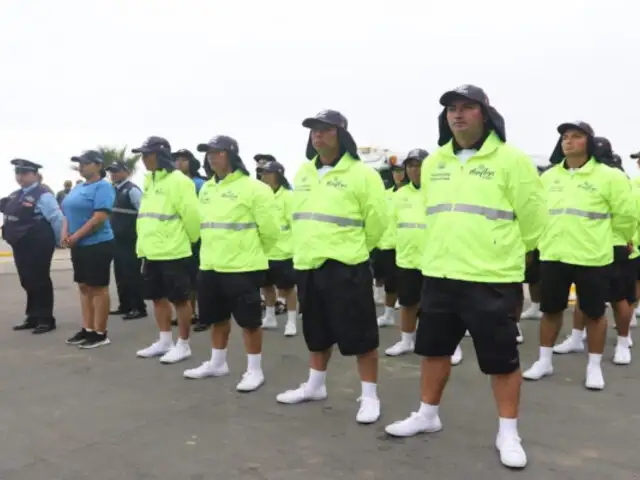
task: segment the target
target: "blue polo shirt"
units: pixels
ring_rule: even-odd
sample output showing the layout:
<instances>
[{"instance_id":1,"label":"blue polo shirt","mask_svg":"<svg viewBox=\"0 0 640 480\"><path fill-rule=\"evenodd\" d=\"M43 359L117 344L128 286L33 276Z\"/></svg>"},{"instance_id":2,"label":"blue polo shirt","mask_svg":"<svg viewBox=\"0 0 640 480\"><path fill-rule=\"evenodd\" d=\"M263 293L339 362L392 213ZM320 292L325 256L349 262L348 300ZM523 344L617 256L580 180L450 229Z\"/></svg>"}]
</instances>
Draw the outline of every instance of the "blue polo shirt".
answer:
<instances>
[{"instance_id":1,"label":"blue polo shirt","mask_svg":"<svg viewBox=\"0 0 640 480\"><path fill-rule=\"evenodd\" d=\"M69 236L80 229L93 215L97 211L111 212L115 198L115 188L107 181L103 179L96 182L81 184L72 189L62 202L62 209L64 214L67 219ZM98 229L78 241L77 246L88 246L103 242L112 240L114 237L108 218Z\"/></svg>"}]
</instances>

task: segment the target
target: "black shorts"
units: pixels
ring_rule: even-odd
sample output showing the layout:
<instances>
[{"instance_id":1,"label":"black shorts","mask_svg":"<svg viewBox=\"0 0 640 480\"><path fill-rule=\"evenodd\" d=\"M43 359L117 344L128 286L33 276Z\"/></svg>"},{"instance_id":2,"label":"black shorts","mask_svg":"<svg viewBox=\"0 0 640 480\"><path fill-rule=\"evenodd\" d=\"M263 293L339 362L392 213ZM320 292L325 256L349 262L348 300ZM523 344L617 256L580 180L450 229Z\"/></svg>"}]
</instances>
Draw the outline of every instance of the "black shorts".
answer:
<instances>
[{"instance_id":1,"label":"black shorts","mask_svg":"<svg viewBox=\"0 0 640 480\"><path fill-rule=\"evenodd\" d=\"M110 283L111 264L114 254L114 242L111 240L87 246L76 246L71 249L71 259L74 275L74 282L92 287L108 287Z\"/></svg>"},{"instance_id":2,"label":"black shorts","mask_svg":"<svg viewBox=\"0 0 640 480\"><path fill-rule=\"evenodd\" d=\"M524 283L531 285L537 284L540 280L540 253L538 249L531 251L531 256L532 260L525 265L525 278Z\"/></svg>"},{"instance_id":3,"label":"black shorts","mask_svg":"<svg viewBox=\"0 0 640 480\"><path fill-rule=\"evenodd\" d=\"M265 286L275 286L280 290L288 290L295 287L295 277L292 259L288 259L284 260L269 260L269 268L266 273L265 278Z\"/></svg>"},{"instance_id":4,"label":"black shorts","mask_svg":"<svg viewBox=\"0 0 640 480\"><path fill-rule=\"evenodd\" d=\"M227 273L207 270L199 272L198 285L197 289L200 321L205 324L213 324L228 321L232 316L240 327L246 329L255 329L261 327L262 315L260 288L264 283L265 271L259 271L235 273Z\"/></svg>"},{"instance_id":5,"label":"black shorts","mask_svg":"<svg viewBox=\"0 0 640 480\"><path fill-rule=\"evenodd\" d=\"M636 258L631 261L634 263L636 272L636 277L637 281L640 281L640 257Z\"/></svg>"},{"instance_id":6,"label":"black shorts","mask_svg":"<svg viewBox=\"0 0 640 480\"><path fill-rule=\"evenodd\" d=\"M629 252L627 247L614 247L614 262L611 267L611 281L609 297L609 301L614 302L627 301L630 305L636 302L636 289L637 267L635 261L628 258Z\"/></svg>"},{"instance_id":7,"label":"black shorts","mask_svg":"<svg viewBox=\"0 0 640 480\"><path fill-rule=\"evenodd\" d=\"M143 276L144 298L150 300L156 300L167 299L173 303L182 303L188 301L193 288L190 278L190 272L192 257L172 260L143 260Z\"/></svg>"},{"instance_id":8,"label":"black shorts","mask_svg":"<svg viewBox=\"0 0 640 480\"><path fill-rule=\"evenodd\" d=\"M396 254L395 249L385 250L381 250L377 249L372 253L373 257L373 273L376 280L384 281L384 288L386 293L397 293L397 277Z\"/></svg>"},{"instance_id":9,"label":"black shorts","mask_svg":"<svg viewBox=\"0 0 640 480\"><path fill-rule=\"evenodd\" d=\"M323 352L337 344L340 351L344 356L361 355L379 348L379 335L373 293L373 280L368 262L352 266L328 259L320 268L296 272L297 285L304 339L310 352Z\"/></svg>"},{"instance_id":10,"label":"black shorts","mask_svg":"<svg viewBox=\"0 0 640 480\"><path fill-rule=\"evenodd\" d=\"M540 308L543 313L555 314L563 312L567 307L571 284L575 284L579 308L588 318L598 319L604 315L610 290L611 265L598 267L580 266L554 261L541 261L540 296Z\"/></svg>"},{"instance_id":11,"label":"black shorts","mask_svg":"<svg viewBox=\"0 0 640 480\"><path fill-rule=\"evenodd\" d=\"M423 279L422 272L418 269L408 269L397 267L398 289L398 299L401 306L406 307L411 307L419 305L421 296Z\"/></svg>"},{"instance_id":12,"label":"black shorts","mask_svg":"<svg viewBox=\"0 0 640 480\"><path fill-rule=\"evenodd\" d=\"M416 335L415 352L419 355L429 357L447 357L452 355L468 329L472 337L480 370L487 375L507 374L518 370L520 365L517 340L518 330L513 315L517 305L517 290L522 288L520 283L481 283L428 277L424 276L420 316Z\"/></svg>"},{"instance_id":13,"label":"black shorts","mask_svg":"<svg viewBox=\"0 0 640 480\"><path fill-rule=\"evenodd\" d=\"M200 252L201 242L199 241L192 245L192 256L190 257L189 268L189 272L190 284L193 291L196 288L199 269L200 259Z\"/></svg>"}]
</instances>

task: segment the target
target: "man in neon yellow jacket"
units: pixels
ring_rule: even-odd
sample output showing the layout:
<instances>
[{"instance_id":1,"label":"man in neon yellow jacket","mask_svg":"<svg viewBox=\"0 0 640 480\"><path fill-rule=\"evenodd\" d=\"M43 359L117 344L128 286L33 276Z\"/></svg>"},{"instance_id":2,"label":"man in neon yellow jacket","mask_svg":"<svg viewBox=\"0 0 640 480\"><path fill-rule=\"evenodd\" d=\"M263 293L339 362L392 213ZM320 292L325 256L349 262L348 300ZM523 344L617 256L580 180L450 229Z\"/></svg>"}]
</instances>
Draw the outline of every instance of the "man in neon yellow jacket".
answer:
<instances>
[{"instance_id":1,"label":"man in neon yellow jacket","mask_svg":"<svg viewBox=\"0 0 640 480\"><path fill-rule=\"evenodd\" d=\"M285 336L295 336L297 332L297 297L295 289L295 278L293 264L293 251L291 234L292 218L292 194L291 187L285 176L285 167L275 160L263 164L260 168L260 179L271 188L274 193L274 212L279 223L280 233L279 240L272 250L267 253L269 264L265 284L262 290L265 298L265 316L262 323L263 329L278 328L275 309L278 296L285 299L287 314L287 320L284 331Z\"/></svg>"},{"instance_id":2,"label":"man in neon yellow jacket","mask_svg":"<svg viewBox=\"0 0 640 480\"><path fill-rule=\"evenodd\" d=\"M417 330L415 352L422 356L422 401L418 412L386 427L387 434L402 437L441 430L442 426L438 412L440 402L451 368L450 358L467 330L472 336L481 372L491 376L499 417L499 429L495 444L504 465L513 468L525 467L527 459L517 431L521 378L517 345L516 308L524 276L525 252L534 250L548 220L541 182L531 158L506 142L504 120L491 104L483 90L470 84L444 93L439 102L444 108L439 119L441 147L429 156L422 165L421 188L426 202L427 226L421 265L423 284L420 319Z\"/></svg>"},{"instance_id":3,"label":"man in neon yellow jacket","mask_svg":"<svg viewBox=\"0 0 640 480\"><path fill-rule=\"evenodd\" d=\"M541 296L540 347L539 359L523 374L526 380L538 380L553 373L553 347L562 325L562 315L567 306L567 300L571 284L575 284L579 308L585 317L589 354L585 377L585 388L601 391L605 385L601 365L601 359L605 344L607 323L604 314L610 296L615 253L619 263L628 262L629 250L627 246L632 240L637 228L635 201L629 181L621 172L602 163L596 154L596 143L593 130L586 122L565 122L558 127L559 139L550 160L553 166L541 176L547 193L550 222L540 242L541 276ZM614 303L620 302L621 286L614 287Z\"/></svg>"},{"instance_id":4,"label":"man in neon yellow jacket","mask_svg":"<svg viewBox=\"0 0 640 480\"><path fill-rule=\"evenodd\" d=\"M373 280L369 264L370 252L378 243L388 224L388 212L383 183L378 173L360 161L355 141L347 129L347 120L340 112L327 110L303 121L303 126L311 130L307 147L308 162L300 168L294 180L293 223L293 249L304 338L310 353L309 379L298 388L284 392L277 397L278 402L290 404L327 398L325 376L333 345L337 344L342 355L357 356L362 392L359 411L355 419L360 423L373 423L380 417L380 404L377 393L377 382L379 337L373 294Z\"/></svg>"},{"instance_id":5,"label":"man in neon yellow jacket","mask_svg":"<svg viewBox=\"0 0 640 480\"><path fill-rule=\"evenodd\" d=\"M380 327L395 325L395 307L398 297L398 273L396 263L396 237L397 233L395 223L391 220L377 247L372 253L374 278L376 283L376 288L374 295L376 302L385 304L383 314L377 320ZM394 185L386 190L386 195L390 218L393 214L395 193L407 183L405 170L398 160L398 156L394 155L389 157L392 162L391 169ZM380 287L383 294L378 293Z\"/></svg>"},{"instance_id":6,"label":"man in neon yellow jacket","mask_svg":"<svg viewBox=\"0 0 640 480\"><path fill-rule=\"evenodd\" d=\"M144 164L149 171L145 179L142 199L137 219L137 256L143 259L143 278L145 298L153 301L156 321L160 332L159 339L148 347L138 351L137 355L144 358L159 357L162 363L175 363L190 357L189 335L193 313L189 299L191 289L190 270L190 259L192 255L192 245L199 240L199 218L197 210L197 197L191 180L175 168L169 141L160 137L149 137L142 147L131 150L135 153L141 153ZM172 312L171 303L175 308L179 325L179 339L173 344L171 320Z\"/></svg>"},{"instance_id":7,"label":"man in neon yellow jacket","mask_svg":"<svg viewBox=\"0 0 640 480\"><path fill-rule=\"evenodd\" d=\"M247 357L247 370L236 387L237 391L248 392L258 389L265 381L261 363L262 343L260 288L264 283L268 262L265 252L270 251L279 239L280 227L273 213L274 204L273 193L265 184L250 176L239 155L238 143L231 137L220 135L198 146L198 151L205 152L214 176L204 184L199 194L201 229L200 269L197 290L201 321L212 325L211 334L212 348L211 359L194 368L185 371L184 376L188 378L218 377L229 373L227 362L227 349L231 328L231 316L242 329Z\"/></svg>"}]
</instances>

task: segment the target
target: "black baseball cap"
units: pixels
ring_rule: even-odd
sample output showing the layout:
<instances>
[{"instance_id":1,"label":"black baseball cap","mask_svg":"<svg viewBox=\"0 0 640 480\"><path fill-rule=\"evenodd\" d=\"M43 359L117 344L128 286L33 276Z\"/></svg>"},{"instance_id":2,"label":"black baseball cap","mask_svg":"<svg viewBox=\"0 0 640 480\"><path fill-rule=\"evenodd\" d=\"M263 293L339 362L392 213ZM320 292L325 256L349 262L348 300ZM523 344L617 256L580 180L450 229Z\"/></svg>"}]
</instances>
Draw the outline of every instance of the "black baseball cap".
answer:
<instances>
[{"instance_id":1,"label":"black baseball cap","mask_svg":"<svg viewBox=\"0 0 640 480\"><path fill-rule=\"evenodd\" d=\"M640 151L638 152L630 155L631 160L632 159L640 159Z\"/></svg>"},{"instance_id":2,"label":"black baseball cap","mask_svg":"<svg viewBox=\"0 0 640 480\"><path fill-rule=\"evenodd\" d=\"M118 161L111 164L108 168L107 166L106 170L113 173L118 172L129 172L129 169L126 163L122 161Z\"/></svg>"},{"instance_id":3,"label":"black baseball cap","mask_svg":"<svg viewBox=\"0 0 640 480\"><path fill-rule=\"evenodd\" d=\"M474 85L466 84L445 92L440 98L440 104L444 107L448 107L456 100L462 98L484 105L489 106L490 104L488 96L483 89Z\"/></svg>"},{"instance_id":4,"label":"black baseball cap","mask_svg":"<svg viewBox=\"0 0 640 480\"><path fill-rule=\"evenodd\" d=\"M37 173L42 166L36 163L29 160L17 158L10 161L11 164L15 166L15 173L23 173L32 172Z\"/></svg>"},{"instance_id":5,"label":"black baseball cap","mask_svg":"<svg viewBox=\"0 0 640 480\"><path fill-rule=\"evenodd\" d=\"M277 160L276 159L273 155L269 154L256 154L253 158L257 163L268 162L274 162Z\"/></svg>"},{"instance_id":6,"label":"black baseball cap","mask_svg":"<svg viewBox=\"0 0 640 480\"><path fill-rule=\"evenodd\" d=\"M322 125L340 128L346 131L348 128L348 122L345 116L338 111L334 110L323 110L315 115L315 116L304 119L302 123L303 127L312 129Z\"/></svg>"},{"instance_id":7,"label":"black baseball cap","mask_svg":"<svg viewBox=\"0 0 640 480\"><path fill-rule=\"evenodd\" d=\"M423 161L429 154L427 150L419 148L414 149L410 150L405 159L405 162L409 160L415 159L416 160Z\"/></svg>"},{"instance_id":8,"label":"black baseball cap","mask_svg":"<svg viewBox=\"0 0 640 480\"><path fill-rule=\"evenodd\" d=\"M267 162L264 166L261 167L261 172L264 173L275 173L279 174L284 175L285 169L283 165L278 162L274 160L274 161Z\"/></svg>"},{"instance_id":9,"label":"black baseball cap","mask_svg":"<svg viewBox=\"0 0 640 480\"><path fill-rule=\"evenodd\" d=\"M190 160L190 161L197 160L194 155L190 150L186 149L181 149L176 151L171 154L174 159L176 159L180 157L184 157Z\"/></svg>"},{"instance_id":10,"label":"black baseball cap","mask_svg":"<svg viewBox=\"0 0 640 480\"><path fill-rule=\"evenodd\" d=\"M104 164L104 159L101 153L97 151L93 150L88 150L78 156L71 157L71 161L74 162L85 164L89 163Z\"/></svg>"},{"instance_id":11,"label":"black baseball cap","mask_svg":"<svg viewBox=\"0 0 640 480\"><path fill-rule=\"evenodd\" d=\"M197 149L199 152L220 151L224 151L235 154L239 154L239 148L238 144L236 140L229 136L223 135L219 135L210 139L208 142L204 143L198 144Z\"/></svg>"},{"instance_id":12,"label":"black baseball cap","mask_svg":"<svg viewBox=\"0 0 640 480\"><path fill-rule=\"evenodd\" d=\"M582 121L573 121L571 122L565 122L561 124L557 127L557 131L562 135L567 131L571 129L579 130L591 137L594 137L594 131L592 127L586 122Z\"/></svg>"},{"instance_id":13,"label":"black baseball cap","mask_svg":"<svg viewBox=\"0 0 640 480\"><path fill-rule=\"evenodd\" d=\"M133 153L139 154L156 153L162 151L166 151L171 152L171 146L168 140L162 137L156 136L149 136L140 148L131 149Z\"/></svg>"}]
</instances>

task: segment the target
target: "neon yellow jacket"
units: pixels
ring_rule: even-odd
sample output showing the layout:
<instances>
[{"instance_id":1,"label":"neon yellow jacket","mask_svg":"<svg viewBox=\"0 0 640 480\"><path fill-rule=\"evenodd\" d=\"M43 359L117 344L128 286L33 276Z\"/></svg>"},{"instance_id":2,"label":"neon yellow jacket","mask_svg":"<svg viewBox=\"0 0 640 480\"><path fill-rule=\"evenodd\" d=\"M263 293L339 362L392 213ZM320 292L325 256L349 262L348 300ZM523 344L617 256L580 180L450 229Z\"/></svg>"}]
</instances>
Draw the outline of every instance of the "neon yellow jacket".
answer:
<instances>
[{"instance_id":1,"label":"neon yellow jacket","mask_svg":"<svg viewBox=\"0 0 640 480\"><path fill-rule=\"evenodd\" d=\"M396 248L396 226L394 221L390 221L388 226L380 240L377 247L381 250L390 250ZM389 188L385 191L385 196L386 198L390 216L393 215L394 203L394 196L397 191L396 186Z\"/></svg>"},{"instance_id":2,"label":"neon yellow jacket","mask_svg":"<svg viewBox=\"0 0 640 480\"><path fill-rule=\"evenodd\" d=\"M136 224L137 236L136 252L138 257L150 260L172 260L190 257L192 253L191 245L198 241L200 233L198 209L198 201L193 185L193 181L179 171L175 170L170 173L164 170L146 173L144 184L143 193Z\"/></svg>"},{"instance_id":3,"label":"neon yellow jacket","mask_svg":"<svg viewBox=\"0 0 640 480\"><path fill-rule=\"evenodd\" d=\"M279 239L280 227L274 214L274 196L270 187L260 181L250 177L239 169L218 182L214 179L208 180L202 187L199 193L201 229L200 269L206 271L214 270L218 272L233 273L267 270L268 262L265 252L271 250Z\"/></svg>"},{"instance_id":4,"label":"neon yellow jacket","mask_svg":"<svg viewBox=\"0 0 640 480\"><path fill-rule=\"evenodd\" d=\"M300 168L294 179L293 202L293 237L294 265L297 270L308 270L318 268L327 260L331 259L350 265L355 265L368 261L371 250L376 247L389 222L388 206L386 202L384 186L378 173L360 161L352 158L347 152L339 161L334 168L322 176L316 168L315 159L307 162Z\"/></svg>"},{"instance_id":5,"label":"neon yellow jacket","mask_svg":"<svg viewBox=\"0 0 640 480\"><path fill-rule=\"evenodd\" d=\"M422 271L425 276L480 282L521 282L524 278L525 253L535 249L547 223L547 213L541 181L533 162L526 154L509 144L504 143L492 132L485 141L481 149L464 164L455 155L451 141L434 152L423 163L421 175L421 189L426 203L427 225L422 260Z\"/></svg>"},{"instance_id":6,"label":"neon yellow jacket","mask_svg":"<svg viewBox=\"0 0 640 480\"><path fill-rule=\"evenodd\" d=\"M634 259L640 257L640 251L638 247L640 244L640 183L632 181L631 183L632 187L632 193L636 201L635 209L636 215L636 219L638 223L638 227L634 236L632 240L634 248L632 252L629 256L630 259Z\"/></svg>"},{"instance_id":7,"label":"neon yellow jacket","mask_svg":"<svg viewBox=\"0 0 640 480\"><path fill-rule=\"evenodd\" d=\"M293 255L292 234L291 230L292 226L292 207L293 195L292 191L281 186L274 194L274 213L280 229L280 234L276 245L268 252L267 256L269 260L284 260L291 259Z\"/></svg>"},{"instance_id":8,"label":"neon yellow jacket","mask_svg":"<svg viewBox=\"0 0 640 480\"><path fill-rule=\"evenodd\" d=\"M623 245L631 240L637 229L637 224L635 207L636 203L628 179L621 172L598 162L592 157L585 165L573 172L565 168L564 161L544 172L541 178L547 192L548 207L550 216L548 226L540 242L540 259L546 261L558 261L575 265L592 266L603 266L613 262L613 252L614 238L618 238Z\"/></svg>"},{"instance_id":9,"label":"neon yellow jacket","mask_svg":"<svg viewBox=\"0 0 640 480\"><path fill-rule=\"evenodd\" d=\"M426 235L426 218L422 192L410 182L396 191L393 197L393 222L396 228L396 265L405 269L420 269L425 235Z\"/></svg>"}]
</instances>

